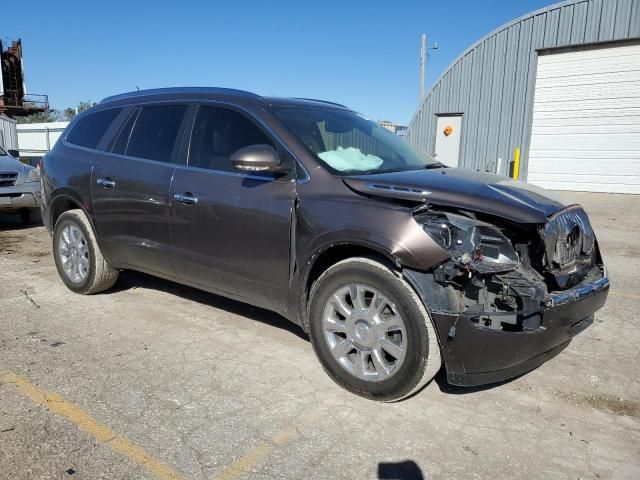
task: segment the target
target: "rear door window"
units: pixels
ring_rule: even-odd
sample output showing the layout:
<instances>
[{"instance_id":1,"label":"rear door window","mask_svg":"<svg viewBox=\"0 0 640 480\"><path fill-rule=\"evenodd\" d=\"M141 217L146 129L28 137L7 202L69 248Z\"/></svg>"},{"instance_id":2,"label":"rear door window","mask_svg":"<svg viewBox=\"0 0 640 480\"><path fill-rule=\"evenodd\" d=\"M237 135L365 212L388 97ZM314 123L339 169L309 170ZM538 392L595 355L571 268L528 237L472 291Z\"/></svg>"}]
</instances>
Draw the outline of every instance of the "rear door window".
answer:
<instances>
[{"instance_id":1,"label":"rear door window","mask_svg":"<svg viewBox=\"0 0 640 480\"><path fill-rule=\"evenodd\" d=\"M230 159L232 154L241 148L253 145L264 144L275 147L272 141L253 122L243 115L233 110L216 107L203 106L199 108L195 119L191 138L189 156L189 166L215 170L232 171L239 172L233 166Z\"/></svg>"},{"instance_id":2,"label":"rear door window","mask_svg":"<svg viewBox=\"0 0 640 480\"><path fill-rule=\"evenodd\" d=\"M129 156L165 162L170 162L172 158L174 149L182 121L187 110L187 106L181 105L167 105L165 106L157 106L143 107L138 115L126 148L126 155Z\"/></svg>"},{"instance_id":3,"label":"rear door window","mask_svg":"<svg viewBox=\"0 0 640 480\"><path fill-rule=\"evenodd\" d=\"M123 126L121 128L118 134L113 143L111 151L121 155L125 155L128 144L131 134L132 130L140 110L136 108L131 112Z\"/></svg>"},{"instance_id":4,"label":"rear door window","mask_svg":"<svg viewBox=\"0 0 640 480\"><path fill-rule=\"evenodd\" d=\"M122 110L122 108L114 108L87 114L78 120L71 130L66 136L66 141L71 144L91 149L96 149L105 133L115 119Z\"/></svg>"}]
</instances>

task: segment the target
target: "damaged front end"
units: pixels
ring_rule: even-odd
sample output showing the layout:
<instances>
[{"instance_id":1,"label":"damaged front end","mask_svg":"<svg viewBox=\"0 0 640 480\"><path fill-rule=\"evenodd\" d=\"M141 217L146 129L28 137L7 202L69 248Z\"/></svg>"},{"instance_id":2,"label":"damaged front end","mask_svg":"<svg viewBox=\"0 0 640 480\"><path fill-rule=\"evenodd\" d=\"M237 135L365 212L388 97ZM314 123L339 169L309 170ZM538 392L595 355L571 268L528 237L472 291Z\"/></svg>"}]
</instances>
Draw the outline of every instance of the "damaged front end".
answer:
<instances>
[{"instance_id":1,"label":"damaged front end","mask_svg":"<svg viewBox=\"0 0 640 480\"><path fill-rule=\"evenodd\" d=\"M593 322L593 313L605 303L609 283L587 215L579 206L572 206L549 217L545 224L523 224L463 210L438 209L423 205L414 211L414 218L448 255L449 259L427 272L404 268L404 274L414 286L429 309L439 334L448 375L449 382L458 385L475 385L500 381L523 373L536 367L564 348L573 336Z\"/></svg>"}]
</instances>

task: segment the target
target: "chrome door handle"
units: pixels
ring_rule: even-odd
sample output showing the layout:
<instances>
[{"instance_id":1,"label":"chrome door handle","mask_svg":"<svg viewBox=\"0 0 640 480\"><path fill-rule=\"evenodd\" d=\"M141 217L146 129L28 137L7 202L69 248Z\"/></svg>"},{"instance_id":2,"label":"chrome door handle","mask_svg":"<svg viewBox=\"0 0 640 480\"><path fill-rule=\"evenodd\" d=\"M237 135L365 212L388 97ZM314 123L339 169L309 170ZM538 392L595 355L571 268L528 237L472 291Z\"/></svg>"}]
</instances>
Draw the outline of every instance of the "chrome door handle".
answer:
<instances>
[{"instance_id":1,"label":"chrome door handle","mask_svg":"<svg viewBox=\"0 0 640 480\"><path fill-rule=\"evenodd\" d=\"M116 186L115 181L114 181L108 177L101 177L97 179L96 183L101 186L105 188L112 188Z\"/></svg>"},{"instance_id":2,"label":"chrome door handle","mask_svg":"<svg viewBox=\"0 0 640 480\"><path fill-rule=\"evenodd\" d=\"M184 194L175 194L174 197L175 200L187 205L190 205L197 204L198 200L198 198L194 196L190 193L186 193Z\"/></svg>"}]
</instances>

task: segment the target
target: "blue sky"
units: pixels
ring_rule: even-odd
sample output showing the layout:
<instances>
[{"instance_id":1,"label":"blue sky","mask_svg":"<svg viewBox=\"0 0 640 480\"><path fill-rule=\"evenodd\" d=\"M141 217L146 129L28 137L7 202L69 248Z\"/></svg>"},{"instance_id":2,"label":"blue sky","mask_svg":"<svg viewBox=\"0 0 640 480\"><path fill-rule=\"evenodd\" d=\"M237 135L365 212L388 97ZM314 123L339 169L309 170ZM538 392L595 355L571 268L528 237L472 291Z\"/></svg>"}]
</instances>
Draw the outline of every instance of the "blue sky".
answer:
<instances>
[{"instance_id":1,"label":"blue sky","mask_svg":"<svg viewBox=\"0 0 640 480\"><path fill-rule=\"evenodd\" d=\"M222 86L245 89L266 95L311 97L341 102L374 119L388 119L399 123L408 122L419 102L419 37L424 32L441 47L429 59L427 79L431 82L465 49L482 36L509 20L552 3L548 0L370 1L355 0L293 1L154 1L74 1L52 2L20 0L21 21L1 23L0 38L23 38L27 88L30 93L48 93L52 107L75 106L81 99L97 101L108 95L143 88L188 85Z\"/></svg>"}]
</instances>

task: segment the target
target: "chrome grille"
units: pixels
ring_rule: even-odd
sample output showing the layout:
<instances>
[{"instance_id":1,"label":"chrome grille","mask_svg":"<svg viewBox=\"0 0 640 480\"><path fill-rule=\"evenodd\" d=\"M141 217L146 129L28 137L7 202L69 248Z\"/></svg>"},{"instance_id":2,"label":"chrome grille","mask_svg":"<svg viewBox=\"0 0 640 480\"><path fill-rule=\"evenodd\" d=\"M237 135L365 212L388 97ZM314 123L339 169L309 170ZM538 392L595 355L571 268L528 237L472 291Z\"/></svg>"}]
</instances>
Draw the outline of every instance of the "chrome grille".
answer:
<instances>
[{"instance_id":1,"label":"chrome grille","mask_svg":"<svg viewBox=\"0 0 640 480\"><path fill-rule=\"evenodd\" d=\"M5 187L14 186L16 182L18 177L18 173L16 172L0 172L0 188Z\"/></svg>"},{"instance_id":2,"label":"chrome grille","mask_svg":"<svg viewBox=\"0 0 640 480\"><path fill-rule=\"evenodd\" d=\"M587 215L581 207L574 206L560 212L551 217L545 227L544 234L545 249L548 262L553 266L561 268L569 267L578 260L588 258L592 255L595 243L595 236Z\"/></svg>"}]
</instances>

